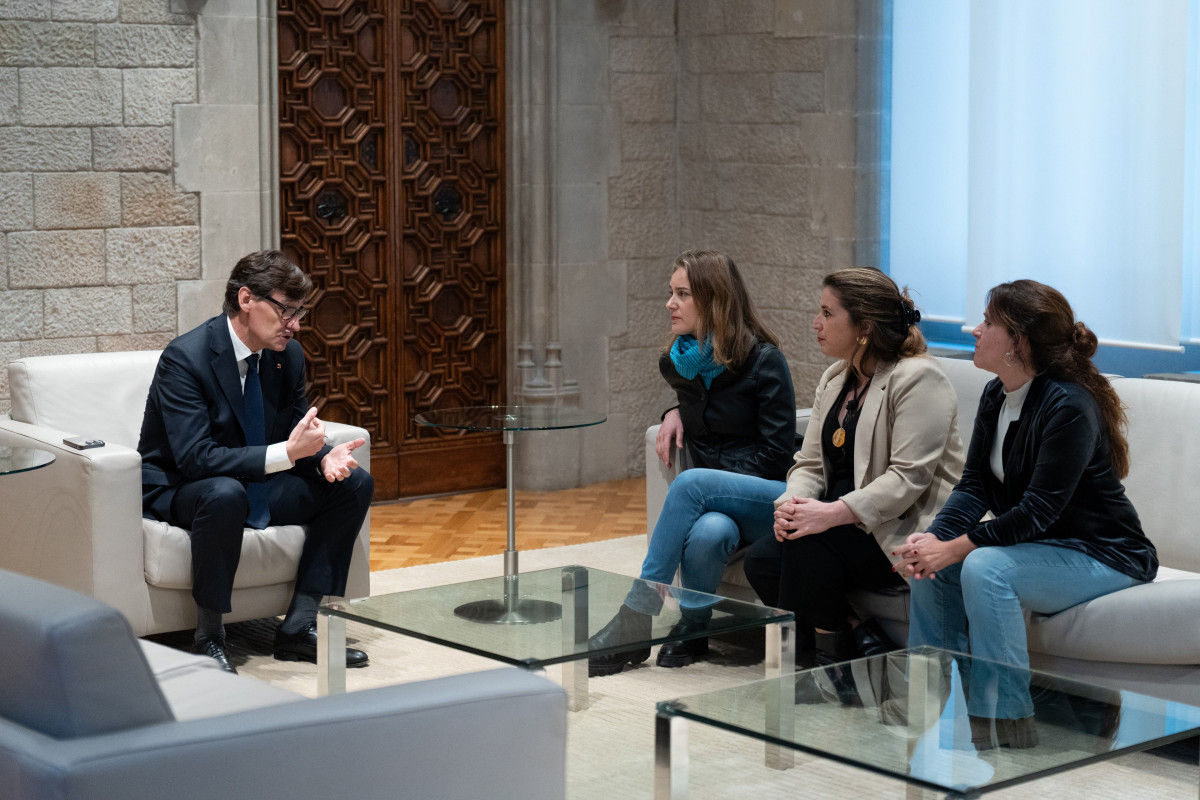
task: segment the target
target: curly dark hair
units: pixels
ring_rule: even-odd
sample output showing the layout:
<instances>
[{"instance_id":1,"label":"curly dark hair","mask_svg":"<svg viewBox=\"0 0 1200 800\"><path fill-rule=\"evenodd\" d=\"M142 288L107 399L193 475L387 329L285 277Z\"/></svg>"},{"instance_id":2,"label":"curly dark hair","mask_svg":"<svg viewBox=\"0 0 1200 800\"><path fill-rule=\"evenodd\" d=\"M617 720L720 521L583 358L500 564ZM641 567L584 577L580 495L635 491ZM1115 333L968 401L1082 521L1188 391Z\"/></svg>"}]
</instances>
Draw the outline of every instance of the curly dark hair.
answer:
<instances>
[{"instance_id":1,"label":"curly dark hair","mask_svg":"<svg viewBox=\"0 0 1200 800\"><path fill-rule=\"evenodd\" d=\"M1125 410L1111 384L1099 371L1092 360L1098 348L1098 337L1081 321L1076 320L1074 312L1066 298L1056 289L1033 280L1023 279L997 285L988 291L987 314L992 323L1002 325L1017 345L1027 341L1031 367L1036 374L1082 385L1092 395L1106 422L1113 466L1121 478L1127 477L1129 469L1129 448L1124 432L1127 422Z\"/></svg>"},{"instance_id":2,"label":"curly dark hair","mask_svg":"<svg viewBox=\"0 0 1200 800\"><path fill-rule=\"evenodd\" d=\"M884 363L895 362L902 358L920 355L927 351L926 341L918 325L920 314L909 295L907 287L901 290L891 278L876 268L864 267L852 267L838 270L825 276L822 286L833 290L855 325L867 323L868 330L863 359Z\"/></svg>"}]
</instances>

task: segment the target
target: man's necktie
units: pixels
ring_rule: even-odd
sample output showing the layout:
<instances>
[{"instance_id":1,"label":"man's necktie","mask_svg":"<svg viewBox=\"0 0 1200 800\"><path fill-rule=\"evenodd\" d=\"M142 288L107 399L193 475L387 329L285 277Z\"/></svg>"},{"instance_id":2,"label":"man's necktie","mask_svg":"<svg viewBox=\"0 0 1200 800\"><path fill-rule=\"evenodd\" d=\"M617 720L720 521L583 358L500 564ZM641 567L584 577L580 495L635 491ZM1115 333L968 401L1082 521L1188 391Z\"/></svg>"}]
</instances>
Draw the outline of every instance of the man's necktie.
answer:
<instances>
[{"instance_id":1,"label":"man's necktie","mask_svg":"<svg viewBox=\"0 0 1200 800\"><path fill-rule=\"evenodd\" d=\"M247 370L244 387L244 406L243 411L246 442L247 446L266 445L266 439L263 398L258 369L259 354L252 354L246 358ZM250 504L246 522L249 527L259 529L266 527L270 519L267 485L261 482L248 482L247 487L247 497Z\"/></svg>"}]
</instances>

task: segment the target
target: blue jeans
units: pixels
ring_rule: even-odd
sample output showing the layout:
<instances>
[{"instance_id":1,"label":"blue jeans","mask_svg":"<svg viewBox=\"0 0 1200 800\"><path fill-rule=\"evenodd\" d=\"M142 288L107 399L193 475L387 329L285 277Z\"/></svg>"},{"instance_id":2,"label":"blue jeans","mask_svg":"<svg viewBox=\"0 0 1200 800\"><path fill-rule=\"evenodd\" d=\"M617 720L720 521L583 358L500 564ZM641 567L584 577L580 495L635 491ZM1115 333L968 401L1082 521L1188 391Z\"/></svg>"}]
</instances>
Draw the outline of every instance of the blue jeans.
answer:
<instances>
[{"instance_id":1,"label":"blue jeans","mask_svg":"<svg viewBox=\"0 0 1200 800\"><path fill-rule=\"evenodd\" d=\"M671 484L652 536L640 575L642 579L669 585L680 568L683 588L711 594L718 588L726 562L742 541L749 543L773 533L774 502L786 489L786 483L726 471L700 468L683 471ZM662 606L656 592L638 591L638 584L625 600L628 606L643 613L657 614ZM680 602L687 608L689 604L686 591ZM692 607L703 607L697 598Z\"/></svg>"},{"instance_id":2,"label":"blue jeans","mask_svg":"<svg viewBox=\"0 0 1200 800\"><path fill-rule=\"evenodd\" d=\"M970 674L963 672L968 691L968 712L974 716L1013 719L1025 718L1035 713L1029 691L1028 674L993 668L988 661L1030 668L1022 608L1051 615L1092 599L1142 582L1103 564L1083 552L1037 542L1007 546L982 547L971 552L963 562L938 572L935 579L912 580L909 646L929 645L970 654L981 661L971 661Z\"/></svg>"}]
</instances>

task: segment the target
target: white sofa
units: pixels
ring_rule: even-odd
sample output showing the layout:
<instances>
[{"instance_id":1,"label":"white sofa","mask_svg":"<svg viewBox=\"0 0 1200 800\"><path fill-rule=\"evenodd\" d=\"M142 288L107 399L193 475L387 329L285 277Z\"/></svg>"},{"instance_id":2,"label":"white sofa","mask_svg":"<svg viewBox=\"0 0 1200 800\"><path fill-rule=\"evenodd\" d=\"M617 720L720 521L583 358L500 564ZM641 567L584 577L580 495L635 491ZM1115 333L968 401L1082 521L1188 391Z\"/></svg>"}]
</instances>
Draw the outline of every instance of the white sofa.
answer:
<instances>
[{"instance_id":1,"label":"white sofa","mask_svg":"<svg viewBox=\"0 0 1200 800\"><path fill-rule=\"evenodd\" d=\"M0 566L88 594L124 613L138 636L195 627L195 606L191 596L190 538L185 530L142 518L141 458L136 450L146 399L160 351L137 351L23 358L7 364L13 406L9 416L0 418L0 444L37 447L53 452L57 460L49 467L0 479L0 505L7 519L0 527ZM302 526L272 526L262 531L246 529L228 622L283 614L289 601L304 536ZM357 597L369 595L369 517L362 526L351 565L347 596ZM327 422L328 437L335 443L369 435L362 428ZM63 445L63 438L78 435L105 440L105 447L79 451ZM362 468L369 470L369 445L355 451Z\"/></svg>"},{"instance_id":2,"label":"white sofa","mask_svg":"<svg viewBox=\"0 0 1200 800\"><path fill-rule=\"evenodd\" d=\"M131 800L236 798L458 798L495 796L497 791L537 800L562 800L565 796L566 692L546 678L514 667L311 699L218 668L213 660L136 640L121 613L84 595L0 569L0 779L0 797L24 800Z\"/></svg>"},{"instance_id":3,"label":"white sofa","mask_svg":"<svg viewBox=\"0 0 1200 800\"><path fill-rule=\"evenodd\" d=\"M1113 686L1200 705L1200 626L1195 619L1200 606L1200 538L1196 534L1195 510L1188 502L1200 471L1200 384L1112 376L1110 380L1128 411L1132 470L1124 483L1149 538L1157 546L1161 566L1155 582L1108 595L1052 616L1033 615L1028 625L1031 664L1036 668L1089 678ZM979 396L992 374L975 368L969 359L936 358L958 393L960 436L968 443ZM908 622L907 590L892 594L859 591L850 599L861 615L877 617L896 641L905 642ZM653 531L671 476L653 453L657 425L646 432L648 533ZM753 597L742 571L739 554L726 570L720 592L744 598ZM806 411L798 414L798 425L807 423Z\"/></svg>"}]
</instances>

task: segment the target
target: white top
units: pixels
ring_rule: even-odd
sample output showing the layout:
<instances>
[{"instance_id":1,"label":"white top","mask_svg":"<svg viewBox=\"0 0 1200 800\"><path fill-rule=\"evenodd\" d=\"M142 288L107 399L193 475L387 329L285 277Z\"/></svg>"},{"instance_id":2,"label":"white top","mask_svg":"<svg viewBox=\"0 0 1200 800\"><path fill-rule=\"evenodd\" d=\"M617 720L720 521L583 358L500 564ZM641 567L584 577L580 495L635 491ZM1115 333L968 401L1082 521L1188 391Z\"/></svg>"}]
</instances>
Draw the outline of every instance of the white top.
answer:
<instances>
[{"instance_id":1,"label":"white top","mask_svg":"<svg viewBox=\"0 0 1200 800\"><path fill-rule=\"evenodd\" d=\"M1022 407L1032 383L1032 378L1019 388L1010 392L1005 392L1005 399L999 414L990 461L992 471L998 480L1004 481L1003 452L1003 445L1005 437L1011 423L1016 422L1020 417Z\"/></svg>"}]
</instances>

